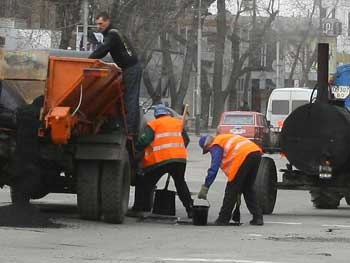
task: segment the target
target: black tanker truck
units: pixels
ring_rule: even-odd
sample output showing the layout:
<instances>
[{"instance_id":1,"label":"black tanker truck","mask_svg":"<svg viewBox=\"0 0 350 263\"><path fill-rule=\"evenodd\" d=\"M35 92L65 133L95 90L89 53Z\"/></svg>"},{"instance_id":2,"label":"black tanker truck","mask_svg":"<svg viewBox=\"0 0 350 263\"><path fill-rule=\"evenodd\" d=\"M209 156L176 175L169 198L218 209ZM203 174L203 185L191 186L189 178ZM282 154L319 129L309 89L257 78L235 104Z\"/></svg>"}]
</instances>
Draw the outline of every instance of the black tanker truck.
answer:
<instances>
[{"instance_id":1,"label":"black tanker truck","mask_svg":"<svg viewBox=\"0 0 350 263\"><path fill-rule=\"evenodd\" d=\"M345 197L346 201L350 206L350 114L347 104L349 99L350 81L350 68L348 64L338 68L334 78L334 83L330 85L328 79L328 59L329 49L328 44L320 43L318 47L318 62L317 83L314 89L317 93L316 100L299 107L288 116L284 123L281 133L281 151L286 157L288 161L286 168L282 170L282 182L277 182L277 175L275 163L271 158L263 156L256 182L256 189L264 214L271 214L274 208L278 189L301 190L310 190L311 200L316 208L325 209L334 209L338 207L341 199Z\"/></svg>"}]
</instances>

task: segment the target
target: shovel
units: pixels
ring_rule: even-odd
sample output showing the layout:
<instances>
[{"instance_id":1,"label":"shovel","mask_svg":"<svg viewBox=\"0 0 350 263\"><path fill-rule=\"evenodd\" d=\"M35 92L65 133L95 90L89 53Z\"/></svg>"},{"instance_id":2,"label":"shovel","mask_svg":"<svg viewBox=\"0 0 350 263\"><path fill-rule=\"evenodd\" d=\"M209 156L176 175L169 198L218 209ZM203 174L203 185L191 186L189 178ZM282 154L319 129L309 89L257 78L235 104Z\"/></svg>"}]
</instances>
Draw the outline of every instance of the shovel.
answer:
<instances>
[{"instance_id":1,"label":"shovel","mask_svg":"<svg viewBox=\"0 0 350 263\"><path fill-rule=\"evenodd\" d=\"M168 174L164 189L158 190L155 191L155 195L153 208L152 212L155 214L174 216L175 216L176 212L175 201L176 192L168 190L168 186L170 181L170 174Z\"/></svg>"}]
</instances>

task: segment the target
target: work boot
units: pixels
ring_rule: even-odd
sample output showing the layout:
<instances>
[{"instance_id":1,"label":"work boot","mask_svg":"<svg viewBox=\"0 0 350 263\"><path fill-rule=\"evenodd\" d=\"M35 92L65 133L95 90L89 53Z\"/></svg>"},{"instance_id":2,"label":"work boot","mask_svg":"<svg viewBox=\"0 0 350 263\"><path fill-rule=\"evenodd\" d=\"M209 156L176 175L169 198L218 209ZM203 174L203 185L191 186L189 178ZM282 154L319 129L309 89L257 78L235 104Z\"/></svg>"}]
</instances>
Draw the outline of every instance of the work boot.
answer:
<instances>
[{"instance_id":1,"label":"work boot","mask_svg":"<svg viewBox=\"0 0 350 263\"><path fill-rule=\"evenodd\" d=\"M238 208L236 208L233 212L232 216L232 220L237 223L240 223L240 209Z\"/></svg>"},{"instance_id":2,"label":"work boot","mask_svg":"<svg viewBox=\"0 0 350 263\"><path fill-rule=\"evenodd\" d=\"M139 210L133 209L134 208L130 209L126 212L126 216L129 217L139 218L143 218L144 216L144 212Z\"/></svg>"},{"instance_id":3,"label":"work boot","mask_svg":"<svg viewBox=\"0 0 350 263\"><path fill-rule=\"evenodd\" d=\"M220 226L224 226L229 225L229 221L225 221L220 219L221 218L217 218L214 223L216 225Z\"/></svg>"},{"instance_id":4,"label":"work boot","mask_svg":"<svg viewBox=\"0 0 350 263\"><path fill-rule=\"evenodd\" d=\"M189 219L193 218L193 210L192 206L188 208L186 208L187 216Z\"/></svg>"},{"instance_id":5,"label":"work boot","mask_svg":"<svg viewBox=\"0 0 350 263\"><path fill-rule=\"evenodd\" d=\"M192 198L188 207L186 207L187 216L189 219L193 218L193 201Z\"/></svg>"},{"instance_id":6,"label":"work boot","mask_svg":"<svg viewBox=\"0 0 350 263\"><path fill-rule=\"evenodd\" d=\"M263 218L262 216L253 216L253 218L250 222L250 226L251 225L261 226L264 225Z\"/></svg>"}]
</instances>

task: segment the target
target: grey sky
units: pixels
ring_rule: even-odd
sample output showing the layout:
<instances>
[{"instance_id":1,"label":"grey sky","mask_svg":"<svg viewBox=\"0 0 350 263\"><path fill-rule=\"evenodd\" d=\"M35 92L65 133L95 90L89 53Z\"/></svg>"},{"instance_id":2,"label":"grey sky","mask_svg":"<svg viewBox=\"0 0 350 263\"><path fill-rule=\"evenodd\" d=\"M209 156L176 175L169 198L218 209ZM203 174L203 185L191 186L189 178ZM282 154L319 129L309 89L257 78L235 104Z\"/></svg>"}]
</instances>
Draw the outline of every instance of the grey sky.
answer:
<instances>
[{"instance_id":1,"label":"grey sky","mask_svg":"<svg viewBox=\"0 0 350 263\"><path fill-rule=\"evenodd\" d=\"M307 16L308 10L311 11L312 7L313 0L296 0L292 1L288 0L275 0L275 8L273 9L278 9L278 3L280 6L280 15L283 16ZM237 1L235 0L226 0L226 5L228 10L229 9L233 14L237 12L236 11ZM269 0L257 0L258 4L258 6L262 7L262 6L266 7L269 3ZM211 6L210 10L212 13L216 13L216 3L215 3ZM243 0L239 0L240 3ZM332 0L327 1L332 2ZM263 13L259 15L264 15Z\"/></svg>"}]
</instances>

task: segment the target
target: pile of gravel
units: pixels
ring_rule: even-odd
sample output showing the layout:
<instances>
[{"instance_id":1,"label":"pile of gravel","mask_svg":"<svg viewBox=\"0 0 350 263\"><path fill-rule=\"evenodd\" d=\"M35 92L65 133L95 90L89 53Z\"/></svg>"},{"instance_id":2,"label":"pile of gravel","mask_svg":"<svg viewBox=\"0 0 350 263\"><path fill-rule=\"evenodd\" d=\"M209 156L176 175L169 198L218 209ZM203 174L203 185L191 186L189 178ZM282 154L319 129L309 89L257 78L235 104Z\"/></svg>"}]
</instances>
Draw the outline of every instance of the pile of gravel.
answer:
<instances>
[{"instance_id":1,"label":"pile of gravel","mask_svg":"<svg viewBox=\"0 0 350 263\"><path fill-rule=\"evenodd\" d=\"M13 205L0 206L0 226L15 227L39 228L58 228L62 225L52 222L49 216L43 213L37 208L34 206L29 204L27 205L15 205L11 204Z\"/></svg>"}]
</instances>

